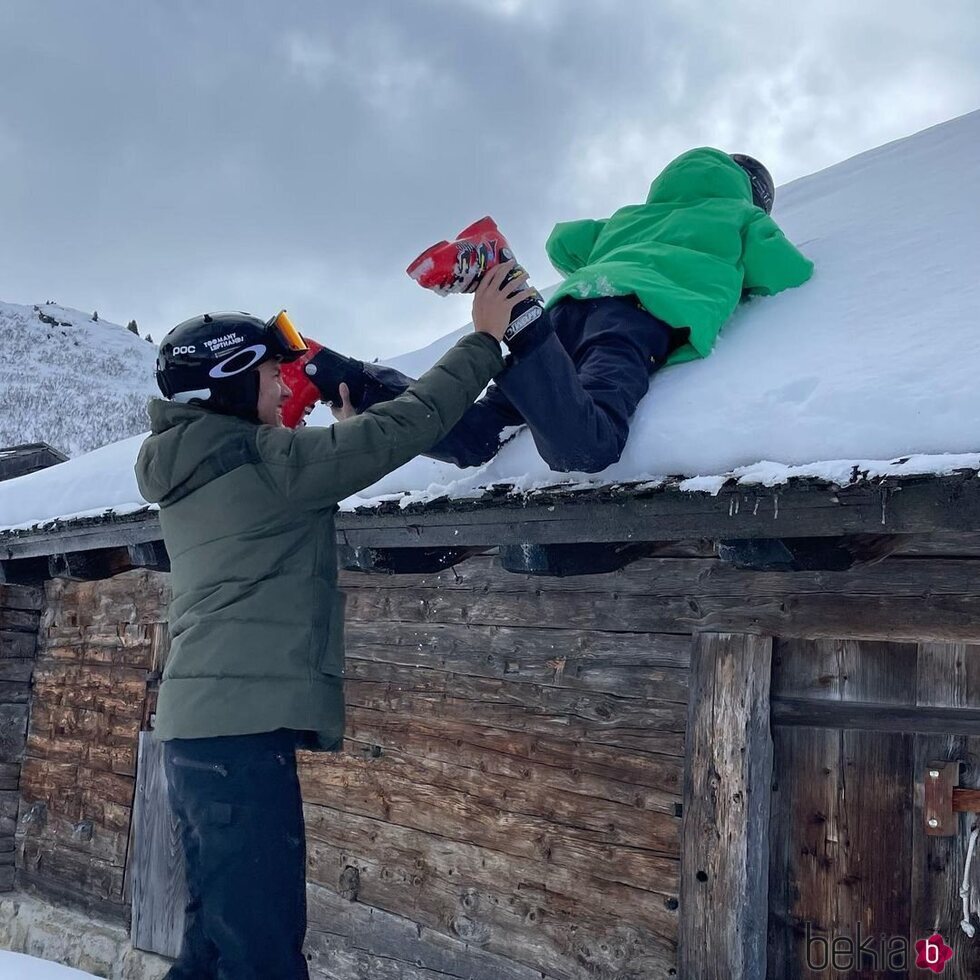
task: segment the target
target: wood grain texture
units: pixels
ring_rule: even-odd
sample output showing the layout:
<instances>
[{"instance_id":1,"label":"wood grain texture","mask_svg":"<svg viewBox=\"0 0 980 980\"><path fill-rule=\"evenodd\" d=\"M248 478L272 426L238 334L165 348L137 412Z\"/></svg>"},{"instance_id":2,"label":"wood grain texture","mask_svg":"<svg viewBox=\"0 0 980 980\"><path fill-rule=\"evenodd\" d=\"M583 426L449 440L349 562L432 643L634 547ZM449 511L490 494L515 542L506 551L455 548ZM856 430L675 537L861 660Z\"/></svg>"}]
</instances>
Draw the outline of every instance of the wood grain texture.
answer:
<instances>
[{"instance_id":1,"label":"wood grain texture","mask_svg":"<svg viewBox=\"0 0 980 980\"><path fill-rule=\"evenodd\" d=\"M100 582L48 581L40 617L30 719L20 780L21 818L17 828L18 866L24 887L58 900L95 909L116 919L129 919L129 904L124 885L129 846L139 733L145 710L148 673L169 594L168 576L141 569Z\"/></svg>"},{"instance_id":2,"label":"wood grain texture","mask_svg":"<svg viewBox=\"0 0 980 980\"><path fill-rule=\"evenodd\" d=\"M357 901L396 914L406 910L419 925L564 980L665 977L675 962L676 913L668 909L663 899L619 883L605 882L537 860L518 859L488 848L321 806L307 806L309 879L339 894L343 878L357 871Z\"/></svg>"},{"instance_id":3,"label":"wood grain texture","mask_svg":"<svg viewBox=\"0 0 980 980\"><path fill-rule=\"evenodd\" d=\"M931 762L960 760L962 764L960 786L980 788L980 737L945 735L932 736L916 735L913 741L913 761L915 804L912 819L912 858L910 872L911 902L911 943L938 930L954 950L954 956L945 970L956 980L980 976L980 946L964 934L957 924L962 915L959 889L965 864L970 831L978 815L966 813L954 816L959 831L953 837L932 837L923 832L923 776ZM980 704L980 647L960 644L924 644L919 647L916 701L921 705L976 709ZM971 879L972 891L969 904L975 925L980 914L980 867L974 866Z\"/></svg>"},{"instance_id":4,"label":"wood grain texture","mask_svg":"<svg viewBox=\"0 0 980 980\"><path fill-rule=\"evenodd\" d=\"M315 924L308 933L306 947L313 975L331 980L555 980L552 976L519 964L438 930L418 925L414 920L342 898L332 891L314 883L308 886L309 918Z\"/></svg>"},{"instance_id":5,"label":"wood grain texture","mask_svg":"<svg viewBox=\"0 0 980 980\"><path fill-rule=\"evenodd\" d=\"M773 761L768 714L772 640L736 634L700 634L693 639L687 767L685 771L679 951L679 975L688 980L752 980L765 975L770 786Z\"/></svg>"},{"instance_id":6,"label":"wood grain texture","mask_svg":"<svg viewBox=\"0 0 980 980\"><path fill-rule=\"evenodd\" d=\"M133 846L128 869L131 881L132 918L131 935L134 948L174 958L179 954L184 925L184 912L188 899L178 827L168 802L166 773L163 758L163 745L149 732L141 732L139 738L138 774L133 815Z\"/></svg>"}]
</instances>

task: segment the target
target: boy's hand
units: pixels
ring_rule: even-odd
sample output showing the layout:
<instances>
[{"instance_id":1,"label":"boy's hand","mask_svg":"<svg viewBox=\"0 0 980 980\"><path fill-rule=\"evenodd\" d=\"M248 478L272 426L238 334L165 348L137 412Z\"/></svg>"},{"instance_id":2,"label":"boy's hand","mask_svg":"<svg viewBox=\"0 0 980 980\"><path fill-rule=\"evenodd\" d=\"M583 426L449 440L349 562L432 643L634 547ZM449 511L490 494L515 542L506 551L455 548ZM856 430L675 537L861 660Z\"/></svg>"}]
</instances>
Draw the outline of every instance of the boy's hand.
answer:
<instances>
[{"instance_id":1,"label":"boy's hand","mask_svg":"<svg viewBox=\"0 0 980 980\"><path fill-rule=\"evenodd\" d=\"M510 316L512 309L528 295L529 289L526 283L528 273L524 271L503 286L503 281L515 266L516 262L512 260L494 267L481 281L474 293L473 310L474 331L488 334L501 342L510 324Z\"/></svg>"},{"instance_id":2,"label":"boy's hand","mask_svg":"<svg viewBox=\"0 0 980 980\"><path fill-rule=\"evenodd\" d=\"M342 421L350 418L357 414L350 401L350 393L348 385L342 382L339 386L339 391L341 398L341 403L339 406L332 402L328 402L332 414L337 421Z\"/></svg>"}]
</instances>

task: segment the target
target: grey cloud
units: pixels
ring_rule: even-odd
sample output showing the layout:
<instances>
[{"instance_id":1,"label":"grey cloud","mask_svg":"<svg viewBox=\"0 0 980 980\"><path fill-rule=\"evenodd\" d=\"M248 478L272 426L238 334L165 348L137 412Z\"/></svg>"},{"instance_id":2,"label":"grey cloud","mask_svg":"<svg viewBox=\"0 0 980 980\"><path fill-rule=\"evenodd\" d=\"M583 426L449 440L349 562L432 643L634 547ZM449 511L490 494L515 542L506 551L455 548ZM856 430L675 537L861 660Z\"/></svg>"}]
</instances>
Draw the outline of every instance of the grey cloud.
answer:
<instances>
[{"instance_id":1,"label":"grey cloud","mask_svg":"<svg viewBox=\"0 0 980 980\"><path fill-rule=\"evenodd\" d=\"M12 0L0 12L0 299L19 303L54 297L123 322L134 316L157 337L178 319L206 308L234 306L268 313L284 304L308 332L364 356L422 345L468 316L466 299L439 300L408 281L403 269L420 249L488 212L498 218L538 283L554 280L542 244L554 221L610 211L645 194L649 181L672 156L695 144L731 145L764 156L780 180L791 179L866 148L973 108L980 100L977 19L971 2L947 3L941 19L912 3L742 4L733 9L711 2L638 4L633 0L495 0L276 4L249 2Z\"/></svg>"}]
</instances>

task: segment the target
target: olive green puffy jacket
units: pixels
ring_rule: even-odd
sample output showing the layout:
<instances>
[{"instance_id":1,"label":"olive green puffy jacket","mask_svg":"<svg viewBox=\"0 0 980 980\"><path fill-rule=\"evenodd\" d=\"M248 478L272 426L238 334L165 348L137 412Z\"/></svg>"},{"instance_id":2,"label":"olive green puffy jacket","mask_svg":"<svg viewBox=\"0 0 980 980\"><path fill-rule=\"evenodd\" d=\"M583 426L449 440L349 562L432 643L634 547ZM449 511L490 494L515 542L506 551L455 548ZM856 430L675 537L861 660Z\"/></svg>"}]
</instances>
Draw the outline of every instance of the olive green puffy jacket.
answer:
<instances>
[{"instance_id":1,"label":"olive green puffy jacket","mask_svg":"<svg viewBox=\"0 0 980 980\"><path fill-rule=\"evenodd\" d=\"M678 363L709 355L722 326L734 311L744 291L767 296L808 281L814 266L785 236L773 219L753 204L748 175L724 152L711 148L698 148L678 157L653 181L645 203L622 208L608 219L565 222L556 225L545 247L554 266L567 277L548 301L550 307L563 298L590 299L605 296L635 295L646 310L673 327L689 329L689 342L672 353L667 363Z\"/></svg>"},{"instance_id":2,"label":"olive green puffy jacket","mask_svg":"<svg viewBox=\"0 0 980 980\"><path fill-rule=\"evenodd\" d=\"M344 595L338 590L334 519L338 502L431 447L445 435L503 365L498 343L484 334L466 336L402 396L333 426L294 430L254 424L199 407L158 400L150 402L152 430L142 446L135 469L140 489L147 501L159 503L161 526L172 566L170 620L172 643L160 690L156 731L161 740L264 732L284 728L315 733L319 748L337 748L343 735Z\"/></svg>"}]
</instances>

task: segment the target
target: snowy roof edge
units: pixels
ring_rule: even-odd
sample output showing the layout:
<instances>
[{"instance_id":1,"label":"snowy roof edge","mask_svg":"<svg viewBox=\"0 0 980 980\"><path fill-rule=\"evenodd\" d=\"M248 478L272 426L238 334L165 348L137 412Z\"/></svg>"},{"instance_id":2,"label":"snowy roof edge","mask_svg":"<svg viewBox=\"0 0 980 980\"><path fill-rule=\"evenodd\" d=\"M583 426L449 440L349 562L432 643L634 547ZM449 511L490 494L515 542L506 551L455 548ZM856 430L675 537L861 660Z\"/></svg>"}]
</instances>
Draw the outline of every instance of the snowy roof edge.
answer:
<instances>
[{"instance_id":1,"label":"snowy roof edge","mask_svg":"<svg viewBox=\"0 0 980 980\"><path fill-rule=\"evenodd\" d=\"M560 486L516 494L503 487L492 488L479 498L445 498L404 506L396 499L336 515L338 542L353 547L387 548L422 547L489 547L503 544L629 542L706 538L813 537L865 533L980 532L980 467L969 467L942 474L862 475L847 483L811 476L794 476L779 484L747 483L732 477L720 485L690 486L693 481L680 480L583 487ZM0 531L0 561L162 541L157 508L148 507L120 514L110 510L73 519L57 520L30 528Z\"/></svg>"}]
</instances>

